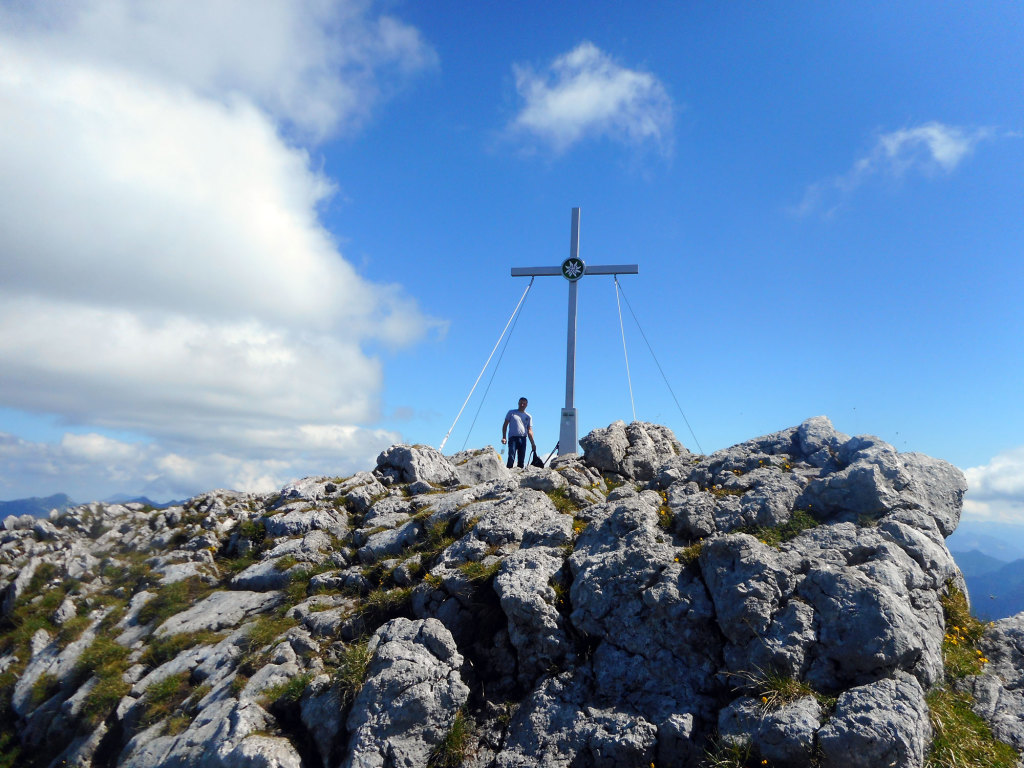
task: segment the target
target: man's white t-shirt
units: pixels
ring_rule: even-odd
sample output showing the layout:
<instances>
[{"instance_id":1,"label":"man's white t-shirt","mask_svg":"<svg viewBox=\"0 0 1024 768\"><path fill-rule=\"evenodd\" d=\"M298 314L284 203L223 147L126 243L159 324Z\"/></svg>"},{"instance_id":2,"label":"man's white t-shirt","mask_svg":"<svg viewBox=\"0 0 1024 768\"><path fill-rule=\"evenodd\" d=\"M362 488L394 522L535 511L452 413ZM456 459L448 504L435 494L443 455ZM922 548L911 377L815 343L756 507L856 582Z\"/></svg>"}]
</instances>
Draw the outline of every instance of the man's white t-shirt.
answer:
<instances>
[{"instance_id":1,"label":"man's white t-shirt","mask_svg":"<svg viewBox=\"0 0 1024 768\"><path fill-rule=\"evenodd\" d=\"M506 419L509 423L508 435L511 437L527 436L529 428L532 426L532 418L528 413L514 409L507 412Z\"/></svg>"}]
</instances>

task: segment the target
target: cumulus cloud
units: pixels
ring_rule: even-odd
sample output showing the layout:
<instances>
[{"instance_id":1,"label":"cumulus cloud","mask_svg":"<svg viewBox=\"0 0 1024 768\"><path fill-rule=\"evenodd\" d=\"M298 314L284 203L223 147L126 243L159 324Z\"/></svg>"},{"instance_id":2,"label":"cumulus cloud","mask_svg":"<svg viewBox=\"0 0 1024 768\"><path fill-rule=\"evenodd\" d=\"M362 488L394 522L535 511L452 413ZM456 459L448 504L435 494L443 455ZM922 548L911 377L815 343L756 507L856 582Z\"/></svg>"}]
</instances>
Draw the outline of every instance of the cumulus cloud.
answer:
<instances>
[{"instance_id":1,"label":"cumulus cloud","mask_svg":"<svg viewBox=\"0 0 1024 768\"><path fill-rule=\"evenodd\" d=\"M158 82L184 88L199 96L223 100L240 95L274 118L318 140L336 131L350 131L363 127L382 98L401 85L400 77L436 65L437 57L416 29L387 14L374 14L371 0L297 0L285 3L266 0L179 0L171 4L157 0L92 0L70 3L60 0L31 0L0 7L0 27L15 31L16 36L45 46L49 54L69 62L88 62L114 70L135 72L147 82Z\"/></svg>"},{"instance_id":2,"label":"cumulus cloud","mask_svg":"<svg viewBox=\"0 0 1024 768\"><path fill-rule=\"evenodd\" d=\"M511 125L513 133L534 138L561 152L589 137L607 137L633 146L652 145L664 152L670 151L672 143L673 105L664 86L653 74L623 67L590 42L584 42L571 51L555 59L546 70L539 72L528 66L514 66L516 88L524 103Z\"/></svg>"},{"instance_id":3,"label":"cumulus cloud","mask_svg":"<svg viewBox=\"0 0 1024 768\"><path fill-rule=\"evenodd\" d=\"M850 170L841 175L812 184L808 187L802 200L793 210L797 215L804 216L818 211L833 212L847 200L854 192L874 178L880 177L897 179L914 172L927 176L952 173L975 149L980 142L993 136L994 132L988 128L972 129L931 122L918 126L879 135L870 151L855 161Z\"/></svg>"},{"instance_id":4,"label":"cumulus cloud","mask_svg":"<svg viewBox=\"0 0 1024 768\"><path fill-rule=\"evenodd\" d=\"M317 141L363 127L382 98L436 59L416 30L362 2L181 2L94 0L72 4L45 0L0 6L0 247L0 406L54 416L68 424L139 435L137 442L72 431L60 444L41 444L8 436L2 446L4 480L53 477L48 491L63 490L62 475L103 477L128 492L141 485L171 489L278 484L333 457L334 463L361 466L394 435L374 428L382 379L381 362L366 352L367 344L409 345L437 326L398 286L370 283L357 273L319 219L319 210L335 191L335 183L316 169L308 151Z\"/></svg>"},{"instance_id":5,"label":"cumulus cloud","mask_svg":"<svg viewBox=\"0 0 1024 768\"><path fill-rule=\"evenodd\" d=\"M969 489L964 502L964 519L1019 523L1024 522L1024 446L996 455L988 464L964 470Z\"/></svg>"},{"instance_id":6,"label":"cumulus cloud","mask_svg":"<svg viewBox=\"0 0 1024 768\"><path fill-rule=\"evenodd\" d=\"M160 500L187 497L201 490L227 488L266 492L279 488L289 479L312 475L347 475L372 465L381 447L396 442L400 436L388 431L335 426L273 430L260 435L249 431L249 437L277 439L277 449L261 455L234 450L200 449L193 443L126 441L95 433L69 433L56 443L35 442L0 432L0 496L7 498L34 495L23 488L26 477L49 481L51 490L59 489L78 502L99 500L121 490ZM307 429L322 430L310 439Z\"/></svg>"}]
</instances>

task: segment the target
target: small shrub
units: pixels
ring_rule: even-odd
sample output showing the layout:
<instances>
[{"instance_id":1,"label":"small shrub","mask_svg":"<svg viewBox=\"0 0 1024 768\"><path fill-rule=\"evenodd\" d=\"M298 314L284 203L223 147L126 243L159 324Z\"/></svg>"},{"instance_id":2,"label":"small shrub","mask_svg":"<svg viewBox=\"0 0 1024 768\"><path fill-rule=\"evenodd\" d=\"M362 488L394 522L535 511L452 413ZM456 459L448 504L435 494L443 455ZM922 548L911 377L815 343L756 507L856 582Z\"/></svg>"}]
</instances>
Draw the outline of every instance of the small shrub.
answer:
<instances>
[{"instance_id":1,"label":"small shrub","mask_svg":"<svg viewBox=\"0 0 1024 768\"><path fill-rule=\"evenodd\" d=\"M266 536L266 529L264 521L261 519L254 520L248 519L241 522L238 526L237 530L240 537L253 541L254 543L262 541Z\"/></svg>"},{"instance_id":2,"label":"small shrub","mask_svg":"<svg viewBox=\"0 0 1024 768\"><path fill-rule=\"evenodd\" d=\"M0 768L12 768L22 764L21 758L21 749L16 731L5 728L0 731Z\"/></svg>"},{"instance_id":3,"label":"small shrub","mask_svg":"<svg viewBox=\"0 0 1024 768\"><path fill-rule=\"evenodd\" d=\"M436 554L442 551L456 541L454 534L455 518L449 521L439 521L430 526L427 531L426 544L426 548L431 552Z\"/></svg>"},{"instance_id":4,"label":"small shrub","mask_svg":"<svg viewBox=\"0 0 1024 768\"><path fill-rule=\"evenodd\" d=\"M82 710L82 717L87 724L95 726L104 721L120 700L132 687L121 679L126 667L126 661L129 651L106 635L100 635L83 651L76 664L76 675L80 681L94 675L98 680L86 697Z\"/></svg>"},{"instance_id":5,"label":"small shrub","mask_svg":"<svg viewBox=\"0 0 1024 768\"><path fill-rule=\"evenodd\" d=\"M605 483L606 495L611 493L614 490L624 485L626 481L625 478L614 479L606 474L603 478Z\"/></svg>"},{"instance_id":6,"label":"small shrub","mask_svg":"<svg viewBox=\"0 0 1024 768\"><path fill-rule=\"evenodd\" d=\"M61 586L52 588L44 592L39 600L34 604L37 610L47 613L52 613L60 606L67 594L65 587Z\"/></svg>"},{"instance_id":7,"label":"small shrub","mask_svg":"<svg viewBox=\"0 0 1024 768\"><path fill-rule=\"evenodd\" d=\"M562 580L549 582L555 596L555 608L562 612L568 606L570 594L570 589Z\"/></svg>"},{"instance_id":8,"label":"small shrub","mask_svg":"<svg viewBox=\"0 0 1024 768\"><path fill-rule=\"evenodd\" d=\"M110 581L111 587L115 589L120 587L132 594L158 584L159 575L154 572L150 566L143 561L130 560L126 563L116 559L103 569L103 576Z\"/></svg>"},{"instance_id":9,"label":"small shrub","mask_svg":"<svg viewBox=\"0 0 1024 768\"><path fill-rule=\"evenodd\" d=\"M703 538L699 541L684 548L679 551L675 560L685 566L689 566L697 563L703 548Z\"/></svg>"},{"instance_id":10,"label":"small shrub","mask_svg":"<svg viewBox=\"0 0 1024 768\"><path fill-rule=\"evenodd\" d=\"M192 716L185 714L179 714L171 717L167 720L164 735L176 735L186 730L193 720Z\"/></svg>"},{"instance_id":11,"label":"small shrub","mask_svg":"<svg viewBox=\"0 0 1024 768\"><path fill-rule=\"evenodd\" d=\"M23 593L19 599L19 602L27 602L32 598L39 594L41 590L56 578L58 572L56 566L49 562L43 562L37 567Z\"/></svg>"},{"instance_id":12,"label":"small shrub","mask_svg":"<svg viewBox=\"0 0 1024 768\"><path fill-rule=\"evenodd\" d=\"M740 488L727 488L717 485L707 490L718 498L723 498L727 496L742 496L747 490Z\"/></svg>"},{"instance_id":13,"label":"small shrub","mask_svg":"<svg viewBox=\"0 0 1024 768\"><path fill-rule=\"evenodd\" d=\"M435 589L440 589L443 584L443 578L436 574L432 573L428 573L423 577L422 581L432 588Z\"/></svg>"},{"instance_id":14,"label":"small shrub","mask_svg":"<svg viewBox=\"0 0 1024 768\"><path fill-rule=\"evenodd\" d=\"M86 616L74 616L66 621L61 627L58 633L58 643L65 647L79 638L92 621Z\"/></svg>"},{"instance_id":15,"label":"small shrub","mask_svg":"<svg viewBox=\"0 0 1024 768\"><path fill-rule=\"evenodd\" d=\"M230 687L231 692L237 695L239 693L245 688L249 681L249 676L239 671L235 675L231 682Z\"/></svg>"}]
</instances>

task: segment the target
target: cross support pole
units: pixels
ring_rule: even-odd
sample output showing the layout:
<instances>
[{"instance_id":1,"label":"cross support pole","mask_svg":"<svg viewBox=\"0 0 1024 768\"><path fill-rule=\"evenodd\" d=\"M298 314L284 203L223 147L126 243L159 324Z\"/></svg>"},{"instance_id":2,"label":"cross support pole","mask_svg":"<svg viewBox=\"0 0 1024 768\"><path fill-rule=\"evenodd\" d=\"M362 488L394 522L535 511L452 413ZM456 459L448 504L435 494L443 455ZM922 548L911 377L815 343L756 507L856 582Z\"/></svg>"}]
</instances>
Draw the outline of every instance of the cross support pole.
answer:
<instances>
[{"instance_id":1,"label":"cross support pole","mask_svg":"<svg viewBox=\"0 0 1024 768\"><path fill-rule=\"evenodd\" d=\"M560 266L511 268L511 276L564 276L569 282L565 406L561 409L560 434L558 446L559 456L576 452L578 441L578 415L574 404L575 386L575 357L577 326L577 303L578 281L585 275L605 275L638 274L638 264L600 265L596 266L586 265L579 255L580 208L572 208L570 239L570 255Z\"/></svg>"}]
</instances>

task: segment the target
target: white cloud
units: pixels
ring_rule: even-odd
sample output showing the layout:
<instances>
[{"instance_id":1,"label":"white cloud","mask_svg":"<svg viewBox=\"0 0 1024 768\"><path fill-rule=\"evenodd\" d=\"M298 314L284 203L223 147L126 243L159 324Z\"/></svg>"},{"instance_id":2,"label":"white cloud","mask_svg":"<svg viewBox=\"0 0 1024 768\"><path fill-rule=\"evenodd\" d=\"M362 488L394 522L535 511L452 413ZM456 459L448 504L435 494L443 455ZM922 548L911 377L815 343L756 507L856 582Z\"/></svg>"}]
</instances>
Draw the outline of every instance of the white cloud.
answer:
<instances>
[{"instance_id":1,"label":"white cloud","mask_svg":"<svg viewBox=\"0 0 1024 768\"><path fill-rule=\"evenodd\" d=\"M872 150L855 161L847 173L809 185L802 201L792 211L801 216L823 210L831 214L846 201L855 191L875 177L900 178L913 171L930 177L940 173L952 173L973 151L980 142L993 136L993 130L985 128L971 130L955 126L949 126L936 122L930 122L919 126L895 131L878 136Z\"/></svg>"},{"instance_id":2,"label":"white cloud","mask_svg":"<svg viewBox=\"0 0 1024 768\"><path fill-rule=\"evenodd\" d=\"M138 73L144 79L184 87L198 96L227 100L239 93L277 120L294 126L317 140L338 130L351 131L364 125L383 96L398 86L393 74L406 75L436 65L436 55L415 29L388 15L374 15L371 0L293 0L284 3L271 0L189 0L93 0L71 3L60 0L36 0L0 9L0 28L16 29L18 37L45 47L52 57Z\"/></svg>"},{"instance_id":3,"label":"white cloud","mask_svg":"<svg viewBox=\"0 0 1024 768\"><path fill-rule=\"evenodd\" d=\"M585 138L605 136L632 145L652 144L665 153L670 151L672 143L673 109L671 100L661 82L652 74L623 67L591 43L586 41L568 53L556 58L545 72L538 73L528 66L514 66L517 91L525 103L510 127L514 132L535 137L560 153Z\"/></svg>"},{"instance_id":4,"label":"white cloud","mask_svg":"<svg viewBox=\"0 0 1024 768\"><path fill-rule=\"evenodd\" d=\"M996 455L988 464L964 470L969 489L964 502L964 519L1019 523L1024 521L1024 446Z\"/></svg>"},{"instance_id":5,"label":"white cloud","mask_svg":"<svg viewBox=\"0 0 1024 768\"><path fill-rule=\"evenodd\" d=\"M336 186L315 168L298 139L311 141L364 125L380 98L436 59L416 30L391 17L374 15L370 2L163 2L99 0L71 4L49 1L0 6L0 256L0 406L56 416L65 423L138 435L138 442L70 432L60 444L39 444L10 436L1 447L0 489L45 477L52 492L92 475L131 493L141 486L179 493L212 485L243 487L279 483L331 461L359 469L397 435L374 429L382 380L381 362L365 353L366 343L409 344L438 326L398 286L369 283L347 262L317 214Z\"/></svg>"},{"instance_id":6,"label":"white cloud","mask_svg":"<svg viewBox=\"0 0 1024 768\"><path fill-rule=\"evenodd\" d=\"M320 430L319 424L288 430L279 430L272 435L280 441L276 450L262 456L213 449L201 450L195 446L158 442L126 442L98 434L67 434L58 444L33 442L0 432L0 497L9 498L38 495L26 481L39 478L49 479L53 484L51 491L63 491L79 502L99 500L118 490L147 495L156 500L187 497L199 491L226 488L271 492L293 479L313 475L345 475L372 466L378 451L400 439L397 434L379 430L338 428L310 443L306 429Z\"/></svg>"}]
</instances>

